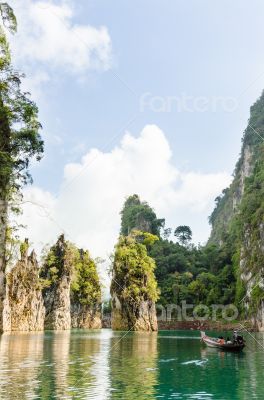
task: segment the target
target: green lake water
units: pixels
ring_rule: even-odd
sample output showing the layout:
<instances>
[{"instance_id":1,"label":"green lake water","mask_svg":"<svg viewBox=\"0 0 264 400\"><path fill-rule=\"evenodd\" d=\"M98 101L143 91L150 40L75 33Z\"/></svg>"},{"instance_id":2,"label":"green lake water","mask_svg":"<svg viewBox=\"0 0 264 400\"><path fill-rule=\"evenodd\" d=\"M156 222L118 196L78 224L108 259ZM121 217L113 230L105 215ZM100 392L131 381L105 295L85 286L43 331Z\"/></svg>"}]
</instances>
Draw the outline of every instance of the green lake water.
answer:
<instances>
[{"instance_id":1,"label":"green lake water","mask_svg":"<svg viewBox=\"0 0 264 400\"><path fill-rule=\"evenodd\" d=\"M157 334L116 332L109 330L94 331L74 330L73 331L56 333L52 332L25 334L5 334L0 337L0 398L5 400L24 399L122 399L126 400L165 399L264 399L264 346L264 334L246 335L247 348L240 354L228 353L204 347L199 340L199 331L162 331Z\"/></svg>"}]
</instances>

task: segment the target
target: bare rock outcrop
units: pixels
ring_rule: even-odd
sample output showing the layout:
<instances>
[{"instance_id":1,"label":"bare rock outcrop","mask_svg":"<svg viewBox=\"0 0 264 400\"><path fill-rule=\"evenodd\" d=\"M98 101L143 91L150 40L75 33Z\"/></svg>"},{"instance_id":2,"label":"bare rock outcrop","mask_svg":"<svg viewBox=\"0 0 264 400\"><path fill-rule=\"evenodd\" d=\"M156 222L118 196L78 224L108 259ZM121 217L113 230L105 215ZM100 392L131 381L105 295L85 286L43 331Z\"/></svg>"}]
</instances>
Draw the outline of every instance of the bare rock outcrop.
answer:
<instances>
[{"instance_id":1,"label":"bare rock outcrop","mask_svg":"<svg viewBox=\"0 0 264 400\"><path fill-rule=\"evenodd\" d=\"M28 241L26 240L21 246L21 258L7 275L7 283L6 288L7 290L5 302L4 319L4 331L40 331L44 329L44 323L45 311L39 279L39 268L35 253L33 250L29 256L28 253Z\"/></svg>"},{"instance_id":2,"label":"bare rock outcrop","mask_svg":"<svg viewBox=\"0 0 264 400\"><path fill-rule=\"evenodd\" d=\"M102 327L102 319L100 307L91 307L87 305L83 305L75 303L71 304L71 325L73 328L94 329L101 329Z\"/></svg>"},{"instance_id":3,"label":"bare rock outcrop","mask_svg":"<svg viewBox=\"0 0 264 400\"><path fill-rule=\"evenodd\" d=\"M70 291L71 279L73 271L73 255L63 235L61 235L55 245L51 247L50 251L47 256L41 275L43 281L45 286L43 292L44 302L46 311L45 320L45 329L58 330L66 330L71 328L70 296Z\"/></svg>"},{"instance_id":4,"label":"bare rock outcrop","mask_svg":"<svg viewBox=\"0 0 264 400\"><path fill-rule=\"evenodd\" d=\"M122 330L145 331L149 331L149 332L158 330L157 318L156 313L155 303L150 300L142 301L139 304L135 305L124 303L118 299L118 295L112 292L112 307L111 326L113 330Z\"/></svg>"},{"instance_id":5,"label":"bare rock outcrop","mask_svg":"<svg viewBox=\"0 0 264 400\"><path fill-rule=\"evenodd\" d=\"M70 285L69 276L65 275L66 276L62 276L58 283L47 290L44 295L44 299L46 311L45 322L45 329L58 330L66 330L71 328L70 303Z\"/></svg>"}]
</instances>

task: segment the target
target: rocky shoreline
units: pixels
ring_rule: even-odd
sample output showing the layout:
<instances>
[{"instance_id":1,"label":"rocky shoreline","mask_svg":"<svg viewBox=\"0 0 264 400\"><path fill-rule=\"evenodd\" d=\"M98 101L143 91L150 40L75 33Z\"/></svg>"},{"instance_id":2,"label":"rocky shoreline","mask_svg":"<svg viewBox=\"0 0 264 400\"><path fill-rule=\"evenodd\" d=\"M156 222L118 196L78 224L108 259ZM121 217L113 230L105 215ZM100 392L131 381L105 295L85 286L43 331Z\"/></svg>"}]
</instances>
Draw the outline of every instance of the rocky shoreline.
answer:
<instances>
[{"instance_id":1,"label":"rocky shoreline","mask_svg":"<svg viewBox=\"0 0 264 400\"><path fill-rule=\"evenodd\" d=\"M173 320L171 321L158 321L158 331L177 330L196 330L201 331L199 330L212 331L230 331L242 329L242 326L244 327L243 329L252 332L259 332L258 327L251 322L247 320L232 322L227 323L223 321L213 321L209 320L205 321L198 320L192 321L177 321ZM102 329L111 329L111 314L106 314L102 316Z\"/></svg>"}]
</instances>

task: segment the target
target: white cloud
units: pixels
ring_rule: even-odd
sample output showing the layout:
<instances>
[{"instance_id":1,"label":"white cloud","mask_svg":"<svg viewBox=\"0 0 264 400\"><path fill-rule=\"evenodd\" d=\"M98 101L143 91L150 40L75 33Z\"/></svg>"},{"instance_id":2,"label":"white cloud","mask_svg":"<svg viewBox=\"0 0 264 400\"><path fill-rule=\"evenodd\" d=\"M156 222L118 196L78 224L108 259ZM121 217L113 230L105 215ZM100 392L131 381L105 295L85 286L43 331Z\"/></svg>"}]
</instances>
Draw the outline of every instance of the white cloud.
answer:
<instances>
[{"instance_id":1,"label":"white cloud","mask_svg":"<svg viewBox=\"0 0 264 400\"><path fill-rule=\"evenodd\" d=\"M81 246L90 249L93 255L104 257L112 251L117 238L120 227L120 217L119 213L126 196L137 193L153 207L159 217L166 217L167 226L174 228L181 224L190 225L194 232L194 240L199 241L206 241L209 231L207 217L211 211L214 203L214 198L230 183L231 177L223 171L216 174L205 174L193 172L181 172L172 163L170 146L163 132L156 125L146 125L138 137L134 137L130 133L126 133L118 146L105 153L97 149L91 149L82 159L79 163L66 164L64 171L64 177L61 189L61 195L57 198L40 188L32 187L27 188L25 192L25 200L29 200L34 203L26 203L24 207L23 223L28 225L26 234L38 248L51 241L55 240L60 231L64 230L69 239ZM35 204L41 204L44 208L39 207Z\"/></svg>"},{"instance_id":2,"label":"white cloud","mask_svg":"<svg viewBox=\"0 0 264 400\"><path fill-rule=\"evenodd\" d=\"M12 47L19 62L31 67L38 63L38 70L45 66L45 71L53 69L60 71L65 71L83 76L88 70L109 69L111 64L111 40L106 26L96 27L88 25L81 25L73 22L74 14L74 8L71 2L63 0L59 2L54 1L43 1L23 0L23 6L21 0L14 0L10 2L14 9L18 19L18 32L12 41Z\"/></svg>"},{"instance_id":3,"label":"white cloud","mask_svg":"<svg viewBox=\"0 0 264 400\"><path fill-rule=\"evenodd\" d=\"M22 85L23 89L30 92L32 96L32 97L35 101L40 99L42 94L44 85L50 82L51 78L49 74L47 72L39 70L40 71L30 71L30 74L25 76L22 81Z\"/></svg>"}]
</instances>

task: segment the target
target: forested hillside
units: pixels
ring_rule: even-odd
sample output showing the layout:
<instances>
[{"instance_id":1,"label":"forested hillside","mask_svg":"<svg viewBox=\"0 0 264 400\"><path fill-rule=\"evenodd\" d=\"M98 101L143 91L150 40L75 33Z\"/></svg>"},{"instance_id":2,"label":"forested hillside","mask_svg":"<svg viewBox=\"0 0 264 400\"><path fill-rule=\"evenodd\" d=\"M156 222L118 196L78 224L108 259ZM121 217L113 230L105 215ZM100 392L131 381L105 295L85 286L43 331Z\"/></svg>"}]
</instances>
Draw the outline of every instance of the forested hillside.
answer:
<instances>
[{"instance_id":1,"label":"forested hillside","mask_svg":"<svg viewBox=\"0 0 264 400\"><path fill-rule=\"evenodd\" d=\"M250 109L250 118L242 140L242 147L240 156L235 169L233 182L216 200L216 206L210 218L212 226L212 233L209 242L218 245L222 248L228 244L231 250L234 271L236 271L236 301L241 307L241 311L255 321L259 329L263 329L264 325L263 313L264 309L264 294L262 274L263 274L264 252L264 158L264 93Z\"/></svg>"},{"instance_id":2,"label":"forested hillside","mask_svg":"<svg viewBox=\"0 0 264 400\"><path fill-rule=\"evenodd\" d=\"M230 248L227 242L221 246L211 243L203 247L193 245L191 241L192 233L190 227L186 226L171 227L165 227L165 220L157 218L156 214L152 208L145 202L140 200L138 195L133 195L126 199L122 212L122 221L121 232L130 232L134 229L144 229L149 233L157 235L159 239L147 248L150 255L156 263L155 274L160 291L160 296L159 303L165 305L173 303L179 304L183 299L189 303L194 304L202 303L207 305L214 304L228 304L234 302L235 296L235 279L233 271Z\"/></svg>"}]
</instances>

